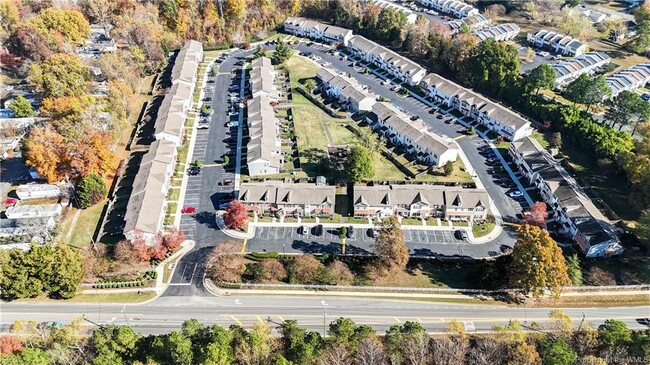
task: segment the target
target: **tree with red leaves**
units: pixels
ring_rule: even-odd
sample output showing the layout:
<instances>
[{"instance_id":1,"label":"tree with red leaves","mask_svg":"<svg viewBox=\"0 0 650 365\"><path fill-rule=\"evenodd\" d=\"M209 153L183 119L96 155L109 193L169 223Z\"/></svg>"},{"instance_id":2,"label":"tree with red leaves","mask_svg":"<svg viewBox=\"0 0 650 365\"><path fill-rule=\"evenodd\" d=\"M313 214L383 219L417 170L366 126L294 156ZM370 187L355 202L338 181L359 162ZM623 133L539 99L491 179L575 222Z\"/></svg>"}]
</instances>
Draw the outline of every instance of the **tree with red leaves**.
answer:
<instances>
[{"instance_id":1,"label":"tree with red leaves","mask_svg":"<svg viewBox=\"0 0 650 365\"><path fill-rule=\"evenodd\" d=\"M542 227L545 223L548 217L547 208L546 203L542 202L535 202L524 215L523 219L527 224Z\"/></svg>"},{"instance_id":2,"label":"tree with red leaves","mask_svg":"<svg viewBox=\"0 0 650 365\"><path fill-rule=\"evenodd\" d=\"M23 349L23 345L21 341L12 336L5 335L0 337L0 355L7 355L17 353Z\"/></svg>"},{"instance_id":3,"label":"tree with red leaves","mask_svg":"<svg viewBox=\"0 0 650 365\"><path fill-rule=\"evenodd\" d=\"M149 246L143 241L136 241L131 245L133 245L133 249L134 257L140 261L150 261L151 259L151 251Z\"/></svg>"},{"instance_id":4,"label":"tree with red leaves","mask_svg":"<svg viewBox=\"0 0 650 365\"><path fill-rule=\"evenodd\" d=\"M163 243L168 250L172 252L176 251L185 239L183 232L174 227L172 227L169 234L164 237Z\"/></svg>"},{"instance_id":5,"label":"tree with red leaves","mask_svg":"<svg viewBox=\"0 0 650 365\"><path fill-rule=\"evenodd\" d=\"M115 258L117 260L124 263L129 263L133 262L134 258L133 246L130 242L126 240L121 240L123 241L118 242L113 249L113 255Z\"/></svg>"},{"instance_id":6,"label":"tree with red leaves","mask_svg":"<svg viewBox=\"0 0 650 365\"><path fill-rule=\"evenodd\" d=\"M161 260L163 260L166 256L167 252L167 248L162 244L157 244L151 247L150 248L150 255L152 259Z\"/></svg>"},{"instance_id":7,"label":"tree with red leaves","mask_svg":"<svg viewBox=\"0 0 650 365\"><path fill-rule=\"evenodd\" d=\"M231 202L230 206L226 210L224 217L224 221L228 228L235 229L240 229L245 227L248 219L248 215L245 207L241 201L236 200Z\"/></svg>"}]
</instances>

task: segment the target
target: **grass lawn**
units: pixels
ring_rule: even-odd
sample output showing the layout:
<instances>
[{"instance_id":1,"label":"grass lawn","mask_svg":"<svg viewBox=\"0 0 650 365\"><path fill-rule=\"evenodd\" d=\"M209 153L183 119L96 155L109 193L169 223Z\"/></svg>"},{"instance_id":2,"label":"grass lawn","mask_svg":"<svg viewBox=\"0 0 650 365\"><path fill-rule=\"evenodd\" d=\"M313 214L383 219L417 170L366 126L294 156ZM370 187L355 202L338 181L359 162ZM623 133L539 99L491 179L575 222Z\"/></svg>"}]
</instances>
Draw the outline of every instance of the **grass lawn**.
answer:
<instances>
[{"instance_id":1,"label":"grass lawn","mask_svg":"<svg viewBox=\"0 0 650 365\"><path fill-rule=\"evenodd\" d=\"M328 140L324 129L319 119L319 110L309 107L301 106L293 108L295 132L298 138L298 147L301 154L305 151L311 149L319 149L325 151L328 144Z\"/></svg>"},{"instance_id":2,"label":"grass lawn","mask_svg":"<svg viewBox=\"0 0 650 365\"><path fill-rule=\"evenodd\" d=\"M382 286L416 287L423 288L435 288L439 287L462 288L477 288L476 280L479 276L479 272L481 264L444 263L435 261L413 260L405 271L401 271L379 280L374 284Z\"/></svg>"},{"instance_id":3,"label":"grass lawn","mask_svg":"<svg viewBox=\"0 0 650 365\"><path fill-rule=\"evenodd\" d=\"M535 131L531 136L533 138L538 142L539 142L542 147L545 148L545 149L549 147L549 141L547 140L547 136L539 132Z\"/></svg>"},{"instance_id":4,"label":"grass lawn","mask_svg":"<svg viewBox=\"0 0 650 365\"><path fill-rule=\"evenodd\" d=\"M180 193L180 189L178 188L171 188L169 191L168 197L168 201L177 201L179 198Z\"/></svg>"},{"instance_id":5,"label":"grass lawn","mask_svg":"<svg viewBox=\"0 0 650 365\"><path fill-rule=\"evenodd\" d=\"M421 219L411 218L405 218L403 219L402 220L401 225L413 225L420 226L422 225L422 221Z\"/></svg>"},{"instance_id":6,"label":"grass lawn","mask_svg":"<svg viewBox=\"0 0 650 365\"><path fill-rule=\"evenodd\" d=\"M80 294L70 299L64 300L60 300L50 299L45 296L41 296L34 298L29 298L17 300L17 302L33 302L56 303L68 303L81 302L96 303L100 302L107 303L136 303L145 301L154 298L156 294L154 291L142 291L141 295L136 292L116 293L94 294Z\"/></svg>"},{"instance_id":7,"label":"grass lawn","mask_svg":"<svg viewBox=\"0 0 650 365\"><path fill-rule=\"evenodd\" d=\"M89 208L82 210L75 226L72 230L70 245L79 248L84 248L91 243L92 236L99 222L102 210L106 201L107 200L102 200L101 202ZM72 222L76 209L71 208L62 225L63 228L59 237L59 241L63 241L65 238Z\"/></svg>"},{"instance_id":8,"label":"grass lawn","mask_svg":"<svg viewBox=\"0 0 650 365\"><path fill-rule=\"evenodd\" d=\"M494 143L494 144L497 149L497 150L504 158L508 156L508 152L510 147L510 144L512 143L505 141L501 142L498 142Z\"/></svg>"},{"instance_id":9,"label":"grass lawn","mask_svg":"<svg viewBox=\"0 0 650 365\"><path fill-rule=\"evenodd\" d=\"M350 122L347 120L343 121L336 119L330 118L326 118L326 125L327 125L335 145L350 145L358 142L358 138L348 129L344 127Z\"/></svg>"},{"instance_id":10,"label":"grass lawn","mask_svg":"<svg viewBox=\"0 0 650 365\"><path fill-rule=\"evenodd\" d=\"M433 173L428 173L421 176L416 179L416 181L427 181L450 182L473 182L470 174L465 171L465 167L461 159L459 157L454 163L454 169L452 173L448 176L444 175L442 168L434 171Z\"/></svg>"},{"instance_id":11,"label":"grass lawn","mask_svg":"<svg viewBox=\"0 0 650 365\"><path fill-rule=\"evenodd\" d=\"M485 222L481 224L474 224L472 228L473 233L476 238L485 236L486 235L491 232L495 227L495 223L493 222Z\"/></svg>"},{"instance_id":12,"label":"grass lawn","mask_svg":"<svg viewBox=\"0 0 650 365\"><path fill-rule=\"evenodd\" d=\"M285 60L284 65L290 72L291 86L294 87L300 85L299 80L309 78L313 78L316 74L318 70L318 66L312 62L302 57L294 55L286 61Z\"/></svg>"}]
</instances>

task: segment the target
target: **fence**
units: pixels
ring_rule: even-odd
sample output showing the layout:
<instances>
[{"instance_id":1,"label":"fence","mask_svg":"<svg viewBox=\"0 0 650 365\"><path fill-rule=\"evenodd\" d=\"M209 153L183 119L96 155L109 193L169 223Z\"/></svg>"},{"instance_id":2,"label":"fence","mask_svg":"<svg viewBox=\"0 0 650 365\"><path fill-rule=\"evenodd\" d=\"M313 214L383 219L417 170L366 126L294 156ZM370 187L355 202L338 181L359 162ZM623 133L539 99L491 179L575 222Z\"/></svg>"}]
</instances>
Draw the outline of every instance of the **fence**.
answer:
<instances>
[{"instance_id":1,"label":"fence","mask_svg":"<svg viewBox=\"0 0 650 365\"><path fill-rule=\"evenodd\" d=\"M217 285L231 288L252 289L292 289L315 290L359 291L376 292L393 292L416 293L450 293L473 294L493 294L516 293L523 292L523 289L509 289L495 290L473 289L437 288L394 287L380 286L345 286L323 285L285 284L234 283L222 282ZM562 291L595 291L618 290L650 290L650 285L628 285L624 286L578 286L564 287Z\"/></svg>"}]
</instances>

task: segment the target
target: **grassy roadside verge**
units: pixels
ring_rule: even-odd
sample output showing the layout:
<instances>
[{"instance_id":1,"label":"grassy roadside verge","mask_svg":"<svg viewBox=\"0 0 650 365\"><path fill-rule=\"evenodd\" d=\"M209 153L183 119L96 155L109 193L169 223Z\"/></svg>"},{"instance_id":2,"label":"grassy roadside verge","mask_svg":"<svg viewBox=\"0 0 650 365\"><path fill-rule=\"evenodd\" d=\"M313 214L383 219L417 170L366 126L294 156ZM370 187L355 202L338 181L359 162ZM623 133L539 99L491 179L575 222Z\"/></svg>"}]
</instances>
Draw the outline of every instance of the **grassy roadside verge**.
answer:
<instances>
[{"instance_id":1,"label":"grassy roadside verge","mask_svg":"<svg viewBox=\"0 0 650 365\"><path fill-rule=\"evenodd\" d=\"M153 291L143 291L140 295L136 292L116 293L81 294L66 300L58 300L50 299L44 296L40 296L35 298L22 299L15 301L21 303L60 303L81 303L86 302L93 303L91 302L114 303L137 303L149 300L155 297L156 293Z\"/></svg>"}]
</instances>

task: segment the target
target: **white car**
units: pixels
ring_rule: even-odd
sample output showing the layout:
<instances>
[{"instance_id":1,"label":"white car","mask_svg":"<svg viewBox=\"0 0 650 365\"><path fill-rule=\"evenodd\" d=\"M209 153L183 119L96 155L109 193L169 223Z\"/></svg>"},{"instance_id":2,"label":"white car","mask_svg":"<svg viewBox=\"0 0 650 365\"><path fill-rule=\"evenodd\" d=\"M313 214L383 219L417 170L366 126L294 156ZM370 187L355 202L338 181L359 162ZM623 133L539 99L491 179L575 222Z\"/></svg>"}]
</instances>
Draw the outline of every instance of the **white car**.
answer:
<instances>
[{"instance_id":1,"label":"white car","mask_svg":"<svg viewBox=\"0 0 650 365\"><path fill-rule=\"evenodd\" d=\"M231 121L233 122L228 122L227 125L229 127L237 127L239 126L239 122L237 121Z\"/></svg>"},{"instance_id":2,"label":"white car","mask_svg":"<svg viewBox=\"0 0 650 365\"><path fill-rule=\"evenodd\" d=\"M381 84L383 85L387 85L390 84L390 80L387 79L383 81L382 82Z\"/></svg>"},{"instance_id":3,"label":"white car","mask_svg":"<svg viewBox=\"0 0 650 365\"><path fill-rule=\"evenodd\" d=\"M516 190L517 191L514 191L507 193L508 196L512 198L522 197L523 195L524 194L520 191Z\"/></svg>"}]
</instances>

